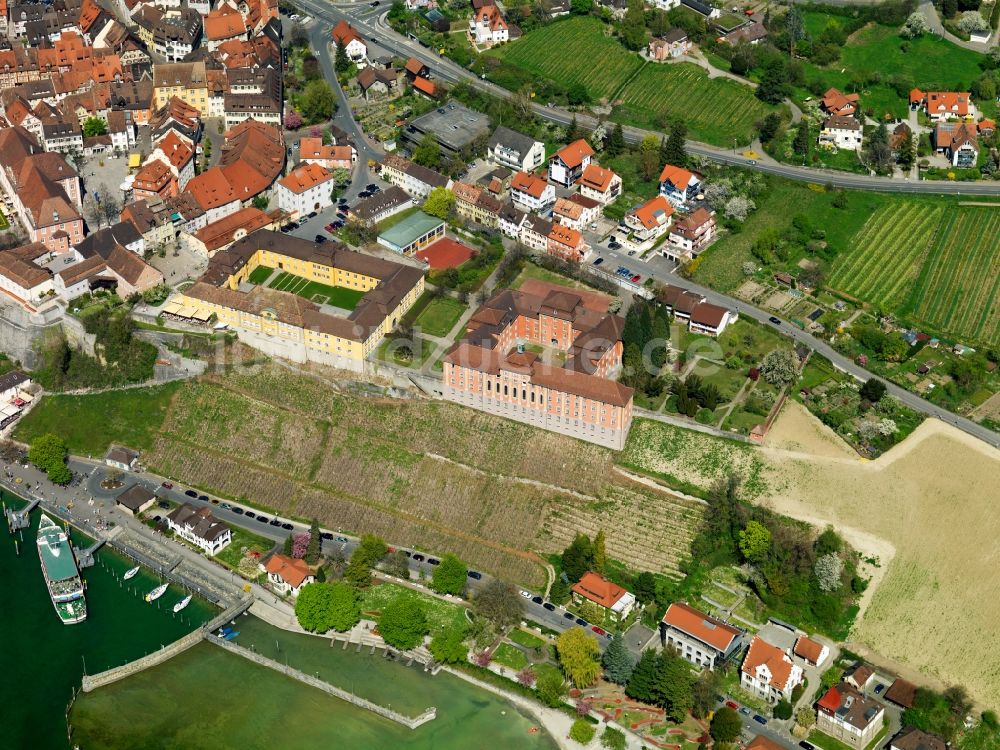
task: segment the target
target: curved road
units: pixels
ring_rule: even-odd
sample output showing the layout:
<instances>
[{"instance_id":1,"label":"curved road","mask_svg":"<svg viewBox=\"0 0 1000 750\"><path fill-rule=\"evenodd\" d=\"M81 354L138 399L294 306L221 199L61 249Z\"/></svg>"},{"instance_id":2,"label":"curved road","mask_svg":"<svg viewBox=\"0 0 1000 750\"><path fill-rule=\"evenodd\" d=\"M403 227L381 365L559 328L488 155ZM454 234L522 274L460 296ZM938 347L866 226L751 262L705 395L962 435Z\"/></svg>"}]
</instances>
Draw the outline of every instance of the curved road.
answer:
<instances>
[{"instance_id":1,"label":"curved road","mask_svg":"<svg viewBox=\"0 0 1000 750\"><path fill-rule=\"evenodd\" d=\"M1000 195L1000 182L976 182L912 181L800 167L758 160L754 162L730 149L713 146L695 141L687 141L688 152L720 163L744 167L798 181L829 184L839 188L892 192L961 195ZM404 58L413 56L427 65L438 78L452 84L463 80L494 96L509 97L510 92L488 81L478 78L468 70L392 30L384 21L384 13L372 23L371 19L376 12L365 2L334 5L313 0L297 0L297 4L325 23L317 23L312 33L322 35L324 48L328 27L345 18L367 37L377 39L376 45ZM533 110L537 116L567 126L575 114L562 109L535 104ZM638 143L647 135L663 136L659 132L624 126L623 131L627 142ZM577 121L584 127L592 129L598 124L595 118L577 113Z\"/></svg>"}]
</instances>

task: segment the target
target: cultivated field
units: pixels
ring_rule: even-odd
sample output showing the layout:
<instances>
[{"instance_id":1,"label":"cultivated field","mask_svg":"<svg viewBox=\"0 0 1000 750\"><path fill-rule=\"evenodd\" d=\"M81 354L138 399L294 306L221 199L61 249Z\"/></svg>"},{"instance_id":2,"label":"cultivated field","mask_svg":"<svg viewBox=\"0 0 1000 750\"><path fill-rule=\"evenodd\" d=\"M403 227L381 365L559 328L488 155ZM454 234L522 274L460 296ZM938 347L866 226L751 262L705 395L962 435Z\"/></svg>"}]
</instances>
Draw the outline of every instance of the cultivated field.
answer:
<instances>
[{"instance_id":1,"label":"cultivated field","mask_svg":"<svg viewBox=\"0 0 1000 750\"><path fill-rule=\"evenodd\" d=\"M800 413L789 423L780 417L767 443L790 446L793 450L769 447L759 450L683 431L661 423L639 422L625 454L652 474L709 478L724 476L729 464L747 466L746 450L754 451L750 465L758 470L761 489L758 501L780 512L822 526L830 522L865 556L879 557L880 566L865 601L866 608L852 630L852 648L887 666L898 664L903 671L916 670L943 683L963 683L980 702L992 704L1000 687L1000 661L982 658L1000 620L1000 577L994 574L998 560L996 540L1000 535L1000 452L936 420L927 420L906 440L875 461L867 462L843 453L836 440L823 430L804 429ZM706 450L715 456L710 463L699 458ZM689 449L674 449L693 435ZM817 445L823 455L809 455ZM649 445L667 446L667 451L659 451Z\"/></svg>"},{"instance_id":2,"label":"cultivated field","mask_svg":"<svg viewBox=\"0 0 1000 750\"><path fill-rule=\"evenodd\" d=\"M578 83L584 85L594 100L609 97L643 65L639 56L628 51L615 39L605 33L605 24L594 18L577 17L544 26L501 48L498 53L505 61L533 73L553 80L567 88Z\"/></svg>"},{"instance_id":3,"label":"cultivated field","mask_svg":"<svg viewBox=\"0 0 1000 750\"><path fill-rule=\"evenodd\" d=\"M200 488L305 520L314 516L329 527L346 531L377 533L394 542L439 552L452 551L475 567L538 587L545 582L542 561L535 550L550 551L568 542L575 528L593 531L605 527L611 552L631 564L670 574L675 573L700 516L702 507L633 483L615 473L611 451L441 402L381 400L341 395L318 382L274 367L252 375L234 375L187 384L179 389L161 424L148 426L157 435L144 459L161 473ZM649 540L636 546L631 543L644 530Z\"/></svg>"},{"instance_id":4,"label":"cultivated field","mask_svg":"<svg viewBox=\"0 0 1000 750\"><path fill-rule=\"evenodd\" d=\"M676 115L683 117L692 138L709 143L732 146L734 138L741 144L749 144L753 138L754 124L774 109L756 98L750 87L725 78L710 79L703 69L693 64L647 64L625 87L616 97L622 102L614 110L612 120L652 129L663 116Z\"/></svg>"},{"instance_id":5,"label":"cultivated field","mask_svg":"<svg viewBox=\"0 0 1000 750\"><path fill-rule=\"evenodd\" d=\"M874 213L856 236L850 250L836 260L829 285L889 310L895 310L935 330L966 340L996 344L1000 339L1000 307L996 304L1000 281L1000 213L995 208L967 206L934 206L925 202L908 200L898 204L889 204Z\"/></svg>"}]
</instances>

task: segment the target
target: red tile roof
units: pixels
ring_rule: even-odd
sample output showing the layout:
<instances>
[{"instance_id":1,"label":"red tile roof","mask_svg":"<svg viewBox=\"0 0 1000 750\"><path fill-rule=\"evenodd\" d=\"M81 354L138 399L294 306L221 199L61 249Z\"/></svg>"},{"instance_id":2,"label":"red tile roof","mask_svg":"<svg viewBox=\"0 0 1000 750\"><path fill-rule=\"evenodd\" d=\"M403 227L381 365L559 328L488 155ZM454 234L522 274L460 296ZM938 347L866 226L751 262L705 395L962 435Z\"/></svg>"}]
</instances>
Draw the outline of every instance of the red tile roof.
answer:
<instances>
[{"instance_id":1,"label":"red tile roof","mask_svg":"<svg viewBox=\"0 0 1000 750\"><path fill-rule=\"evenodd\" d=\"M346 46L352 41L357 40L364 43L363 39L353 27L346 20L342 20L331 30L331 35L333 39L338 45L342 43Z\"/></svg>"},{"instance_id":2,"label":"red tile roof","mask_svg":"<svg viewBox=\"0 0 1000 750\"><path fill-rule=\"evenodd\" d=\"M575 229L559 224L553 224L551 232L549 233L548 238L560 244L568 246L575 249L579 246L582 240L582 236L580 232Z\"/></svg>"},{"instance_id":3,"label":"red tile roof","mask_svg":"<svg viewBox=\"0 0 1000 750\"><path fill-rule=\"evenodd\" d=\"M594 572L587 572L572 588L573 593L577 594L606 608L611 608L628 592L623 588Z\"/></svg>"},{"instance_id":4,"label":"red tile roof","mask_svg":"<svg viewBox=\"0 0 1000 750\"><path fill-rule=\"evenodd\" d=\"M968 92L927 92L927 110L929 114L947 114L959 117L968 116L971 96Z\"/></svg>"},{"instance_id":5,"label":"red tile roof","mask_svg":"<svg viewBox=\"0 0 1000 750\"><path fill-rule=\"evenodd\" d=\"M432 81L420 76L416 76L413 81L413 87L425 94L432 97L436 96L437 91L436 86Z\"/></svg>"},{"instance_id":6,"label":"red tile roof","mask_svg":"<svg viewBox=\"0 0 1000 750\"><path fill-rule=\"evenodd\" d=\"M816 641L804 636L800 636L796 641L793 651L795 654L815 664L819 661L824 646Z\"/></svg>"},{"instance_id":7,"label":"red tile roof","mask_svg":"<svg viewBox=\"0 0 1000 750\"><path fill-rule=\"evenodd\" d=\"M299 166L279 181L280 185L295 193L302 193L322 183L332 179L332 173L316 163L306 163Z\"/></svg>"},{"instance_id":8,"label":"red tile roof","mask_svg":"<svg viewBox=\"0 0 1000 750\"><path fill-rule=\"evenodd\" d=\"M747 654L742 665L742 671L747 674L756 677L758 668L764 666L770 674L769 685L780 690L784 690L788 684L791 675L793 664L790 658L779 648L767 642L758 636L754 636L752 640Z\"/></svg>"},{"instance_id":9,"label":"red tile roof","mask_svg":"<svg viewBox=\"0 0 1000 750\"><path fill-rule=\"evenodd\" d=\"M547 181L529 173L518 171L511 180L511 189L526 193L536 198L541 198L547 186Z\"/></svg>"},{"instance_id":10,"label":"red tile roof","mask_svg":"<svg viewBox=\"0 0 1000 750\"><path fill-rule=\"evenodd\" d=\"M588 142L582 138L564 147L554 154L552 158L558 157L568 168L573 169L581 165L586 157L591 157L595 154Z\"/></svg>"},{"instance_id":11,"label":"red tile roof","mask_svg":"<svg viewBox=\"0 0 1000 750\"><path fill-rule=\"evenodd\" d=\"M606 192L610 189L612 182L617 175L611 170L601 167L591 162L584 170L578 182L581 186L585 186L600 192Z\"/></svg>"},{"instance_id":12,"label":"red tile roof","mask_svg":"<svg viewBox=\"0 0 1000 750\"><path fill-rule=\"evenodd\" d=\"M656 196L634 210L631 214L647 229L653 229L662 223L661 219L668 219L675 211L665 196L661 195Z\"/></svg>"},{"instance_id":13,"label":"red tile roof","mask_svg":"<svg viewBox=\"0 0 1000 750\"><path fill-rule=\"evenodd\" d=\"M204 28L205 36L210 40L217 41L229 39L246 33L247 29L246 23L238 10L228 3L223 3L216 9L210 12L204 19Z\"/></svg>"},{"instance_id":14,"label":"red tile roof","mask_svg":"<svg viewBox=\"0 0 1000 750\"><path fill-rule=\"evenodd\" d=\"M683 603L675 603L669 606L663 618L663 622L723 652L729 648L735 638L739 637L741 633L737 629L722 622Z\"/></svg>"},{"instance_id":15,"label":"red tile roof","mask_svg":"<svg viewBox=\"0 0 1000 750\"><path fill-rule=\"evenodd\" d=\"M668 182L678 189L685 190L694 178L694 174L688 170L672 165L666 164L661 172L659 180L661 183Z\"/></svg>"},{"instance_id":16,"label":"red tile roof","mask_svg":"<svg viewBox=\"0 0 1000 750\"><path fill-rule=\"evenodd\" d=\"M294 588L298 588L307 577L311 576L312 572L307 564L302 560L288 557L282 554L276 553L264 565L268 573L274 573Z\"/></svg>"},{"instance_id":17,"label":"red tile roof","mask_svg":"<svg viewBox=\"0 0 1000 750\"><path fill-rule=\"evenodd\" d=\"M758 735L746 746L745 750L784 750L784 747L766 737Z\"/></svg>"}]
</instances>

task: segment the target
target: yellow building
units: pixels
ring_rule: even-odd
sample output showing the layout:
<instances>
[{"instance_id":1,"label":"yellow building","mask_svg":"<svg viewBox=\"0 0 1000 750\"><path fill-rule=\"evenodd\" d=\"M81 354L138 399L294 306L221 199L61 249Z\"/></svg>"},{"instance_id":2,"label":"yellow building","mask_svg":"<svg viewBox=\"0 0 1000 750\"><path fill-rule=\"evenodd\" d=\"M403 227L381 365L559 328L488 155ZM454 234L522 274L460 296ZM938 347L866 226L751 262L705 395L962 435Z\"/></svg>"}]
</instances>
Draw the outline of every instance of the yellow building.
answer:
<instances>
[{"instance_id":1,"label":"yellow building","mask_svg":"<svg viewBox=\"0 0 1000 750\"><path fill-rule=\"evenodd\" d=\"M208 85L205 62L201 61L186 63L166 63L154 65L154 109L159 109L167 104L175 96L198 110L202 117L209 116Z\"/></svg>"},{"instance_id":2,"label":"yellow building","mask_svg":"<svg viewBox=\"0 0 1000 750\"><path fill-rule=\"evenodd\" d=\"M166 306L166 314L207 322L214 315L217 322L233 328L246 343L273 355L299 361L316 361L358 369L424 291L424 276L419 269L352 251L336 243L321 244L267 230L258 230L216 254L202 278ZM366 292L354 309L346 317L334 309L292 293L248 283L250 275L260 266L281 270L307 280Z\"/></svg>"}]
</instances>

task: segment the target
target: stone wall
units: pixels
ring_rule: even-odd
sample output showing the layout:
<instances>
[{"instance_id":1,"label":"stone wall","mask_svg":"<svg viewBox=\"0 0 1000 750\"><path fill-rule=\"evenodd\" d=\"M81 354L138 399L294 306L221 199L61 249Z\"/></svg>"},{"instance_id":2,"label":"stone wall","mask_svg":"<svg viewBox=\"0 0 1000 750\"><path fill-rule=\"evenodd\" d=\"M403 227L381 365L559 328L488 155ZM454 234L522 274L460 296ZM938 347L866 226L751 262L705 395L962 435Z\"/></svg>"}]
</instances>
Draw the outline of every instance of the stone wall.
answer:
<instances>
[{"instance_id":1,"label":"stone wall","mask_svg":"<svg viewBox=\"0 0 1000 750\"><path fill-rule=\"evenodd\" d=\"M197 644L204 637L200 628L176 641L144 657L126 664L95 675L85 675L82 680L82 691L88 692L103 686L120 680L163 662Z\"/></svg>"}]
</instances>

